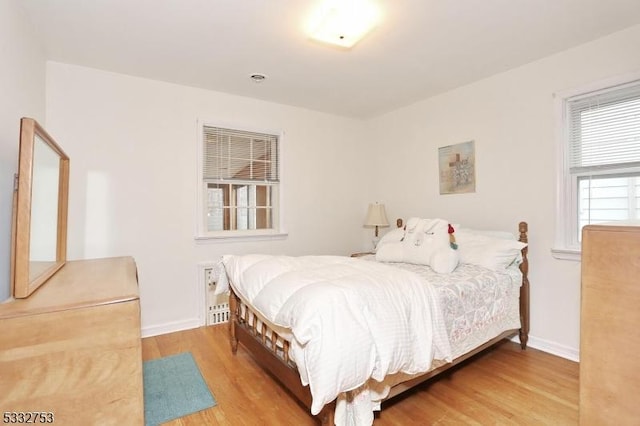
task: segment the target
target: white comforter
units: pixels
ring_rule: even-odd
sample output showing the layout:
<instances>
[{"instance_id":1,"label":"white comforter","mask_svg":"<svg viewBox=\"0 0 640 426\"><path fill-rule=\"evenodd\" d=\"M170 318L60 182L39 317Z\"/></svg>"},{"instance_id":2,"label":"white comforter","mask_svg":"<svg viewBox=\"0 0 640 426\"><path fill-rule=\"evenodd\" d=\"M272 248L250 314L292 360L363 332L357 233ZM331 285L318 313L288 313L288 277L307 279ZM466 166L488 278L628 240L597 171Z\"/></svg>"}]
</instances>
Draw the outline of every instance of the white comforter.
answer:
<instances>
[{"instance_id":1,"label":"white comforter","mask_svg":"<svg viewBox=\"0 0 640 426\"><path fill-rule=\"evenodd\" d=\"M325 404L337 398L341 393L363 387L370 378L380 382L386 375L399 372L413 374L426 371L430 368L433 358L451 361L451 351L440 306L433 287L413 273L386 265L346 257L328 256L310 256L296 257L257 255L223 256L223 262L229 281L239 296L253 306L270 322L290 329L292 333L290 355L298 367L303 384L309 384L313 399L311 412L316 415Z\"/></svg>"}]
</instances>

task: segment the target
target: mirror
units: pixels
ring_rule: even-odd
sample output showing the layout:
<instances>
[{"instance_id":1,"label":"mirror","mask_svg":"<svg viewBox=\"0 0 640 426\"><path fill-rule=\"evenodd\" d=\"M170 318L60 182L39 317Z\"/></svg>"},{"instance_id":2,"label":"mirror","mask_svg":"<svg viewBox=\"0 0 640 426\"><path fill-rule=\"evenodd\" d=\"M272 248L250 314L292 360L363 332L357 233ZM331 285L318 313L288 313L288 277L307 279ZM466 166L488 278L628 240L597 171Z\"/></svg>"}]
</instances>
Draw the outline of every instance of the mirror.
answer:
<instances>
[{"instance_id":1,"label":"mirror","mask_svg":"<svg viewBox=\"0 0 640 426\"><path fill-rule=\"evenodd\" d=\"M69 167L69 158L53 139L33 118L22 118L20 132L19 162L14 189L13 223L12 230L12 270L13 296L18 299L27 297L62 267L66 261L67 216Z\"/></svg>"}]
</instances>

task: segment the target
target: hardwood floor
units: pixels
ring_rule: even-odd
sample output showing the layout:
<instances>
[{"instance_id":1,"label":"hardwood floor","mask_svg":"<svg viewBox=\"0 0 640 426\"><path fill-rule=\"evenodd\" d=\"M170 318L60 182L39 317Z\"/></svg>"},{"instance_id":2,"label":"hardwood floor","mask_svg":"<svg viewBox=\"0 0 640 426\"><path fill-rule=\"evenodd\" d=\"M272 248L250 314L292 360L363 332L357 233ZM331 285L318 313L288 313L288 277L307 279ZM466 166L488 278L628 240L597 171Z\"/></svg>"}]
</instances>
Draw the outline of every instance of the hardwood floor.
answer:
<instances>
[{"instance_id":1,"label":"hardwood floor","mask_svg":"<svg viewBox=\"0 0 640 426\"><path fill-rule=\"evenodd\" d=\"M519 345L506 341L501 344L408 393L383 404L383 411L376 416L374 426L437 425L578 425L578 364L534 349L520 350ZM142 339L143 360L147 360L188 351L192 353L217 403L215 407L172 421L168 425L283 425L316 425L314 418L270 376L259 367L241 345L236 356L231 354L227 325L218 325Z\"/></svg>"}]
</instances>

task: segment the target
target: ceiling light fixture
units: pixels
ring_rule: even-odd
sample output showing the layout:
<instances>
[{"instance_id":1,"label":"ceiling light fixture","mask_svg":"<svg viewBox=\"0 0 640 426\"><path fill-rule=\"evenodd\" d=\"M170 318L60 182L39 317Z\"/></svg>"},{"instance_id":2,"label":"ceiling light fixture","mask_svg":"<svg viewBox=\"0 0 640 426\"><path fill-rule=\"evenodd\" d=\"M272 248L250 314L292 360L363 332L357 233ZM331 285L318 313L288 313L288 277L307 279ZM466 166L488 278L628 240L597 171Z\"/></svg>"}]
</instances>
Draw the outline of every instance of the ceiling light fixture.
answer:
<instances>
[{"instance_id":1,"label":"ceiling light fixture","mask_svg":"<svg viewBox=\"0 0 640 426\"><path fill-rule=\"evenodd\" d=\"M325 0L311 17L308 25L310 36L319 41L336 45L345 48L351 48L369 32L378 23L380 12L373 0Z\"/></svg>"}]
</instances>

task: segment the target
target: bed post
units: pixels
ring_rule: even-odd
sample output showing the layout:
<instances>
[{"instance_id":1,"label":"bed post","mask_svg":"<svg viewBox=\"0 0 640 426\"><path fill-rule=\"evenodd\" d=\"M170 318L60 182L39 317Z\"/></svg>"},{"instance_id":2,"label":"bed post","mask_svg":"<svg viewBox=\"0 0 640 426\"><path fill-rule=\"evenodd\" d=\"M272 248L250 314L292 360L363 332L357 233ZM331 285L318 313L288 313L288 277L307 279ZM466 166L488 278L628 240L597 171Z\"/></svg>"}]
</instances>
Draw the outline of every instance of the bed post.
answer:
<instances>
[{"instance_id":1,"label":"bed post","mask_svg":"<svg viewBox=\"0 0 640 426\"><path fill-rule=\"evenodd\" d=\"M336 400L335 400L327 404L326 404L317 416L321 423L321 426L335 426L335 416Z\"/></svg>"},{"instance_id":2,"label":"bed post","mask_svg":"<svg viewBox=\"0 0 640 426\"><path fill-rule=\"evenodd\" d=\"M230 291L229 300L230 312L229 327L231 348L234 355L237 353L238 341L236 334L236 326L238 319L238 302L237 297L232 289Z\"/></svg>"},{"instance_id":3,"label":"bed post","mask_svg":"<svg viewBox=\"0 0 640 426\"><path fill-rule=\"evenodd\" d=\"M529 265L527 256L528 252L528 246L522 249L522 262L519 266L523 276L520 292L520 313L521 327L519 333L520 343L523 350L527 347L529 329L530 325L529 310L529 295L530 289L528 277L528 269ZM523 242L528 244L528 224L525 222L519 222L519 241Z\"/></svg>"}]
</instances>

